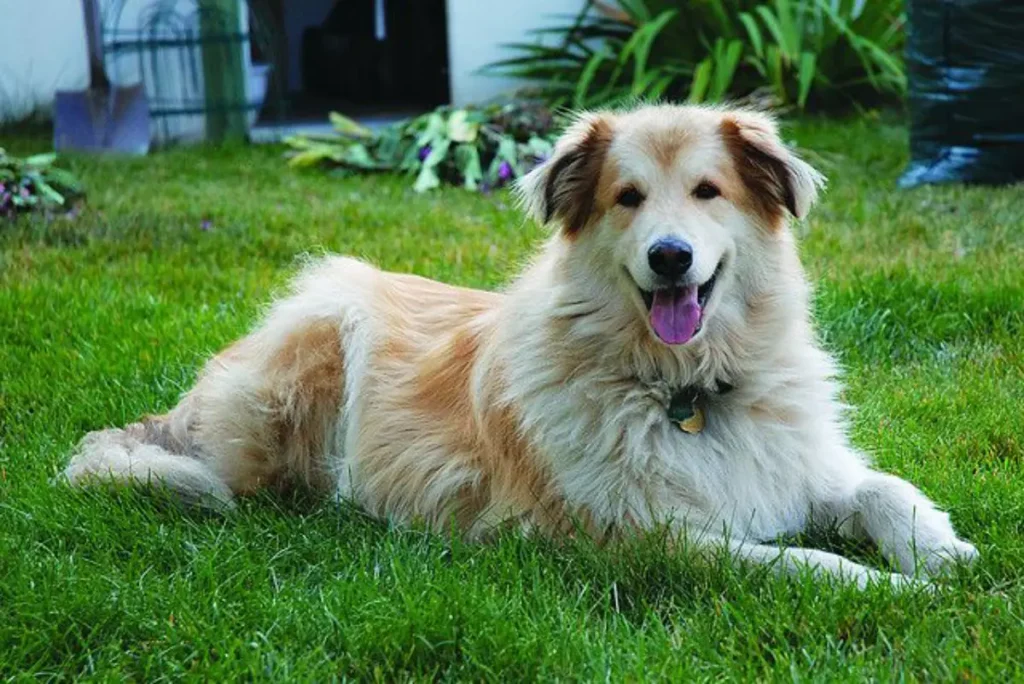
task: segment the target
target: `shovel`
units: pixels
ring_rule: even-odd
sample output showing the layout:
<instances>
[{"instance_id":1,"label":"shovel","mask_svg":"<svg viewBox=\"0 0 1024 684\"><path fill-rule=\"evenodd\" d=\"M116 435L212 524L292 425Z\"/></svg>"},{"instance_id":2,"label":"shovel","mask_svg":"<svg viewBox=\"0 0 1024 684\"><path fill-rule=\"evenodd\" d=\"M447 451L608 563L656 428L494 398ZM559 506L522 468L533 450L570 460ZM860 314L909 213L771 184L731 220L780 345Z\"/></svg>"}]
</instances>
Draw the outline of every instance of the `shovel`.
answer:
<instances>
[{"instance_id":1,"label":"shovel","mask_svg":"<svg viewBox=\"0 0 1024 684\"><path fill-rule=\"evenodd\" d=\"M146 155L150 145L149 110L143 85L139 84L126 87L112 86L105 73L101 50L100 26L95 0L83 0L90 73L90 87L83 91L58 91L55 96L54 113L54 146L59 151L67 150L96 152L107 151L136 155Z\"/></svg>"}]
</instances>

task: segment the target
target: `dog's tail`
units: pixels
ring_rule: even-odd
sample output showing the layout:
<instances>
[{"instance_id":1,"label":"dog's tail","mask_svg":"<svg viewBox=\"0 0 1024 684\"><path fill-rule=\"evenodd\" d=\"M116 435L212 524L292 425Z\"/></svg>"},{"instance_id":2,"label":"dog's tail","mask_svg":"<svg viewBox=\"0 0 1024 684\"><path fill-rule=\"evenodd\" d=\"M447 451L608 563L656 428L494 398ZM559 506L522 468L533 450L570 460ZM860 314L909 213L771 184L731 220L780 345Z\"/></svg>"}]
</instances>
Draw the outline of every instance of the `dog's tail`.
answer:
<instances>
[{"instance_id":1,"label":"dog's tail","mask_svg":"<svg viewBox=\"0 0 1024 684\"><path fill-rule=\"evenodd\" d=\"M233 508L234 503L231 489L204 461L189 452L179 440L170 439L170 426L164 417L130 425L123 429L109 429L90 433L80 442L62 476L75 487L107 483L165 487L186 503L221 510Z\"/></svg>"}]
</instances>

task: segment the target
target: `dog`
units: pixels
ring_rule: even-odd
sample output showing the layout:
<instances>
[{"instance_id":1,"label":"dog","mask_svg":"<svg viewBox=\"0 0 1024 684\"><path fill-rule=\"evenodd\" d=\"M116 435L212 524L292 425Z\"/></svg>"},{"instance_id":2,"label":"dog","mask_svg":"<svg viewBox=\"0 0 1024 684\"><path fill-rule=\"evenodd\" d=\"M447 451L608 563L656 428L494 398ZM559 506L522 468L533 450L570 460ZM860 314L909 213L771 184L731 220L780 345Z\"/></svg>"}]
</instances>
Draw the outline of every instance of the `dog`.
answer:
<instances>
[{"instance_id":1,"label":"dog","mask_svg":"<svg viewBox=\"0 0 1024 684\"><path fill-rule=\"evenodd\" d=\"M847 436L834 362L816 340L809 309L810 292L789 223L808 214L824 178L780 141L776 122L764 112L650 104L630 111L582 113L558 140L550 158L521 179L518 188L526 212L554 229L530 265L501 293L464 289L409 275L390 274L351 258L327 257L310 263L252 333L209 360L192 388L169 413L85 436L64 473L69 482L159 483L190 501L222 508L255 491L298 486L355 503L373 516L481 539L508 526L546 535L585 533L603 542L666 525L691 549L724 549L740 559L790 574L805 571L856 582L906 584L919 571L929 578L978 555L974 546L958 538L947 516L907 481L873 469ZM777 546L772 540L821 526L874 543L899 572L880 571L818 549Z\"/></svg>"}]
</instances>

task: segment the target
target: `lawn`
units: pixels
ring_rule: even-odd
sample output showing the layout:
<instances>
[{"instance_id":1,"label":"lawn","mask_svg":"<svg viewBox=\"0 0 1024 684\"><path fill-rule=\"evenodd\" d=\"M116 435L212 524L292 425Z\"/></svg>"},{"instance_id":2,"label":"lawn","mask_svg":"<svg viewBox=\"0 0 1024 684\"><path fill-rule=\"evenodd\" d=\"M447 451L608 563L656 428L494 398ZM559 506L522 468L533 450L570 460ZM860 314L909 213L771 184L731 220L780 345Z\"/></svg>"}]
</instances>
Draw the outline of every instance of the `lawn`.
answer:
<instances>
[{"instance_id":1,"label":"lawn","mask_svg":"<svg viewBox=\"0 0 1024 684\"><path fill-rule=\"evenodd\" d=\"M257 496L226 517L192 514L132 492L83 493L49 485L83 433L170 407L206 356L243 333L307 252L344 251L392 268L469 286L498 287L522 263L543 232L517 214L508 194L474 195L454 188L419 197L405 178L336 178L286 169L276 147L176 150L135 161L72 159L90 189L89 205L78 217L0 222L0 678L29 673L46 678L371 679L780 679L1022 679L1024 669L1024 188L925 188L903 193L893 186L905 161L906 130L886 117L834 123L813 120L788 126L787 133L831 179L830 190L801 233L803 257L817 285L816 306L822 337L843 363L856 443L951 511L956 528L982 550L977 567L956 573L933 594L852 589L671 555L655 535L610 554L582 540L560 545L510 537L479 547L381 524L335 504ZM0 144L15 154L45 150L45 135L6 132Z\"/></svg>"}]
</instances>

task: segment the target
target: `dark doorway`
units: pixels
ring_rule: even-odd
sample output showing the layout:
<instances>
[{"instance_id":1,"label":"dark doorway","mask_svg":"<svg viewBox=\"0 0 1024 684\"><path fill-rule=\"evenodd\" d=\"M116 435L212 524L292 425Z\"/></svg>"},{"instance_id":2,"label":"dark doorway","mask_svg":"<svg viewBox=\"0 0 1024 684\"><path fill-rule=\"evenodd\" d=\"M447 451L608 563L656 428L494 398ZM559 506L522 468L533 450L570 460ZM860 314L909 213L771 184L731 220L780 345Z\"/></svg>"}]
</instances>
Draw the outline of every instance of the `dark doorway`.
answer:
<instances>
[{"instance_id":1,"label":"dark doorway","mask_svg":"<svg viewBox=\"0 0 1024 684\"><path fill-rule=\"evenodd\" d=\"M331 110L357 117L418 113L450 101L445 0L261 0L276 29L270 37L273 60L253 42L252 62L273 62L267 100L258 121L268 125L324 121Z\"/></svg>"}]
</instances>

